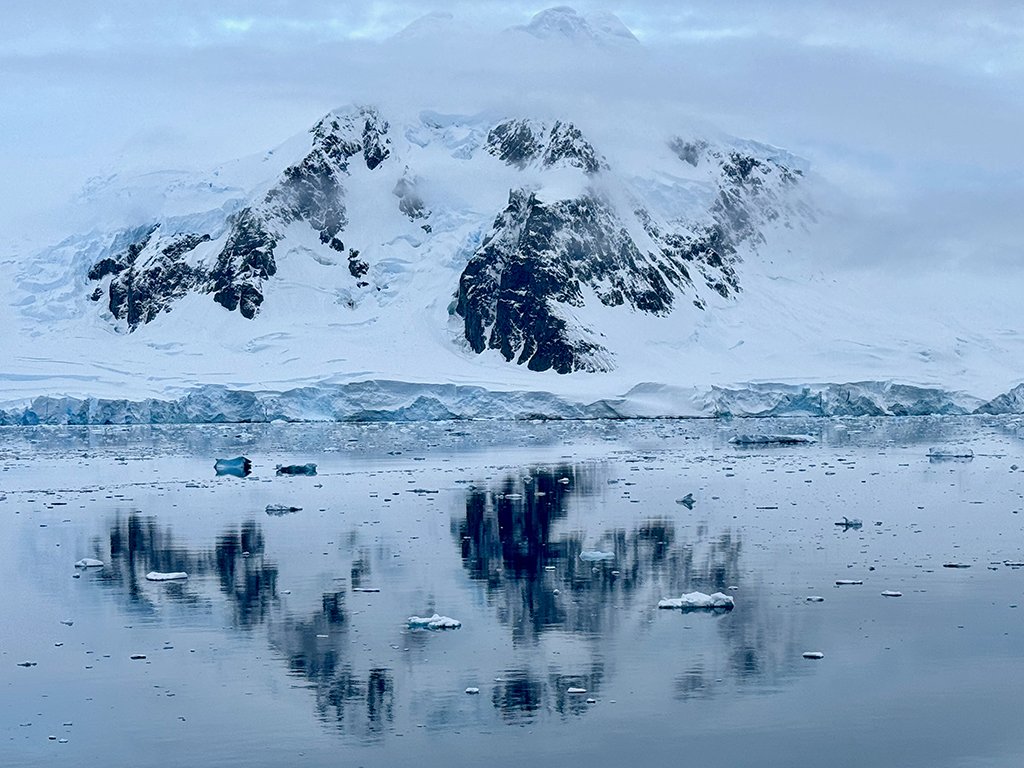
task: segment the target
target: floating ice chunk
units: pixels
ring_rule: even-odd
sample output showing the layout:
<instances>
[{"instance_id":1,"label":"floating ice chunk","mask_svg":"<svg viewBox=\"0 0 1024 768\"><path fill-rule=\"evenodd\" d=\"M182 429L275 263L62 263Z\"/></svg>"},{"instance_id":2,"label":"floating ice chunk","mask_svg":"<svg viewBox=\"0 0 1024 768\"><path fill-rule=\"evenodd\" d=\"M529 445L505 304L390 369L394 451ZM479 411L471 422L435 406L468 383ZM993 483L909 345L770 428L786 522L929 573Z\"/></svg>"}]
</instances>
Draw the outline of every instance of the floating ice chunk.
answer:
<instances>
[{"instance_id":1,"label":"floating ice chunk","mask_svg":"<svg viewBox=\"0 0 1024 768\"><path fill-rule=\"evenodd\" d=\"M150 581L169 581L184 580L188 579L188 574L185 572L158 572L154 571L146 574L145 578Z\"/></svg>"},{"instance_id":2,"label":"floating ice chunk","mask_svg":"<svg viewBox=\"0 0 1024 768\"><path fill-rule=\"evenodd\" d=\"M824 602L825 598L821 596L811 595L813 596L808 596L804 599L808 602Z\"/></svg>"},{"instance_id":3,"label":"floating ice chunk","mask_svg":"<svg viewBox=\"0 0 1024 768\"><path fill-rule=\"evenodd\" d=\"M802 654L803 658L808 659L818 660L824 658L824 653L819 651L807 651Z\"/></svg>"},{"instance_id":4,"label":"floating ice chunk","mask_svg":"<svg viewBox=\"0 0 1024 768\"><path fill-rule=\"evenodd\" d=\"M808 435L790 434L739 434L730 439L730 443L737 445L762 445L777 444L782 445L807 444L816 442L815 438Z\"/></svg>"},{"instance_id":5,"label":"floating ice chunk","mask_svg":"<svg viewBox=\"0 0 1024 768\"><path fill-rule=\"evenodd\" d=\"M579 554L579 559L586 562L592 562L614 560L615 557L614 553L597 550L584 550Z\"/></svg>"},{"instance_id":6,"label":"floating ice chunk","mask_svg":"<svg viewBox=\"0 0 1024 768\"><path fill-rule=\"evenodd\" d=\"M456 629L461 627L462 623L455 619L448 617L435 614L428 618L414 616L407 618L408 627L412 629L427 629L431 630L452 629Z\"/></svg>"},{"instance_id":7,"label":"floating ice chunk","mask_svg":"<svg viewBox=\"0 0 1024 768\"><path fill-rule=\"evenodd\" d=\"M863 580L846 579L840 579L835 581L836 586L853 585L861 585L864 583Z\"/></svg>"},{"instance_id":8,"label":"floating ice chunk","mask_svg":"<svg viewBox=\"0 0 1024 768\"><path fill-rule=\"evenodd\" d=\"M287 505L275 504L266 505L265 514L273 516L281 516L301 511L302 508Z\"/></svg>"},{"instance_id":9,"label":"floating ice chunk","mask_svg":"<svg viewBox=\"0 0 1024 768\"><path fill-rule=\"evenodd\" d=\"M969 460L974 458L973 450L969 449L946 449L935 447L931 447L928 452L929 459L952 459Z\"/></svg>"},{"instance_id":10,"label":"floating ice chunk","mask_svg":"<svg viewBox=\"0 0 1024 768\"><path fill-rule=\"evenodd\" d=\"M76 568L84 568L103 567L104 563L98 559L90 558L83 558L74 564Z\"/></svg>"},{"instance_id":11,"label":"floating ice chunk","mask_svg":"<svg viewBox=\"0 0 1024 768\"><path fill-rule=\"evenodd\" d=\"M890 590L886 590L880 593L884 597L903 597L902 592Z\"/></svg>"},{"instance_id":12,"label":"floating ice chunk","mask_svg":"<svg viewBox=\"0 0 1024 768\"><path fill-rule=\"evenodd\" d=\"M246 457L241 456L231 459L217 459L214 466L217 476L225 476L246 477L251 473L252 467L252 462Z\"/></svg>"},{"instance_id":13,"label":"floating ice chunk","mask_svg":"<svg viewBox=\"0 0 1024 768\"><path fill-rule=\"evenodd\" d=\"M734 606L734 598L721 592L717 592L710 595L699 592L684 593L678 598L666 598L659 601L658 609L681 609L685 611L698 610L731 610Z\"/></svg>"},{"instance_id":14,"label":"floating ice chunk","mask_svg":"<svg viewBox=\"0 0 1024 768\"><path fill-rule=\"evenodd\" d=\"M317 465L314 463L308 463L303 465L278 465L276 468L276 475L298 475L313 476L317 474Z\"/></svg>"}]
</instances>

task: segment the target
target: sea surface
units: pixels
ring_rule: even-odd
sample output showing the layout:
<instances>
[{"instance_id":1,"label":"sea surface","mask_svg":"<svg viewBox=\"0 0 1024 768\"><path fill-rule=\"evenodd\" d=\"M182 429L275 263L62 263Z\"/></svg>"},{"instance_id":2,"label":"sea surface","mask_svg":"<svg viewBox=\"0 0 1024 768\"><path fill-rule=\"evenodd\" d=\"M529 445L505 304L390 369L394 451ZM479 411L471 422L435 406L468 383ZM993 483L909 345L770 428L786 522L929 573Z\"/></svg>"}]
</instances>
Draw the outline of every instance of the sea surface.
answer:
<instances>
[{"instance_id":1,"label":"sea surface","mask_svg":"<svg viewBox=\"0 0 1024 768\"><path fill-rule=\"evenodd\" d=\"M1024 511L1024 420L980 417L288 425L0 429L0 766L277 766L626 765L912 767L1024 765ZM726 593L736 602L732 611L658 610L658 600L694 591ZM748 433L809 435L814 443L742 446L729 440ZM462 622L457 630L410 629L408 618L438 614ZM247 477L215 474L214 461L240 455L253 461ZM316 463L316 476L277 476L277 465ZM187 572L187 580L149 582L147 572ZM75 568L81 557L101 560L103 567ZM931 448L974 458L930 457Z\"/></svg>"}]
</instances>

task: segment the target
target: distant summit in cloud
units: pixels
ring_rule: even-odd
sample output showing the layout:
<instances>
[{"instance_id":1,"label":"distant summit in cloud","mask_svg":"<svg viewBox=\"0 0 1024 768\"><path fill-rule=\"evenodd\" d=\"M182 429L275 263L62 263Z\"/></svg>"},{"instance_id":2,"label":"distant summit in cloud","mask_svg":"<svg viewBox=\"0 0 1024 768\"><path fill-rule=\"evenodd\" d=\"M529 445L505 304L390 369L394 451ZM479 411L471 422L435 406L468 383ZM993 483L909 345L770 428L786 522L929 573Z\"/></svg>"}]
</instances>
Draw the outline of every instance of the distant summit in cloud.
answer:
<instances>
[{"instance_id":1,"label":"distant summit in cloud","mask_svg":"<svg viewBox=\"0 0 1024 768\"><path fill-rule=\"evenodd\" d=\"M441 34L450 33L455 25L455 17L451 12L435 11L417 18L392 37L396 40L413 40L428 39Z\"/></svg>"},{"instance_id":2,"label":"distant summit in cloud","mask_svg":"<svg viewBox=\"0 0 1024 768\"><path fill-rule=\"evenodd\" d=\"M539 39L566 41L576 44L617 45L639 45L639 41L629 28L614 14L607 12L599 12L584 16L569 6L559 6L544 10L536 14L527 25L512 26L508 31L528 34Z\"/></svg>"}]
</instances>

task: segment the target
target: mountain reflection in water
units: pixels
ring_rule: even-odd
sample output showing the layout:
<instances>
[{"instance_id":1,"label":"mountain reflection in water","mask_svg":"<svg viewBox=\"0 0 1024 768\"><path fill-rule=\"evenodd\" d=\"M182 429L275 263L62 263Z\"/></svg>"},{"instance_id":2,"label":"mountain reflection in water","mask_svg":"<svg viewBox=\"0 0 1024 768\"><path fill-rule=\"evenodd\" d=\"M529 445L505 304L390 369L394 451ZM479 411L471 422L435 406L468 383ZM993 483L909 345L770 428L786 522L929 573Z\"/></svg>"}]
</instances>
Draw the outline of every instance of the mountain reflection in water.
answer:
<instances>
[{"instance_id":1,"label":"mountain reflection in water","mask_svg":"<svg viewBox=\"0 0 1024 768\"><path fill-rule=\"evenodd\" d=\"M519 723L546 715L558 718L584 716L588 699L613 686L623 654L638 653L630 643L649 643L652 653L665 653L676 699L708 697L723 689L769 691L803 669L794 663L797 632L767 602L757 574L743 568L743 537L701 521L700 510L685 510L671 503L661 514L634 517L631 527L594 527L599 501L610 504L621 491L608 464L591 462L527 467L470 486L454 496L450 532L466 578L460 589L483 594L496 623L475 627L471 642L490 646L497 633L508 632L513 646L530 652L494 662L494 668L482 671L481 691L498 722ZM106 541L93 541L92 552L109 563L97 576L131 612L155 617L163 606L165 621L201 621L226 607L229 620L216 626L249 634L263 626L268 646L312 697L316 717L346 737L371 744L406 727L410 707L423 707L422 720L436 727L463 727L475 715L446 697L425 697L417 677L409 674L444 641L427 633L403 634L404 650L379 659L364 654L367 634L391 631L352 613L350 588L391 587L376 599L378 607L400 591L390 549L368 545L356 528L339 533L338 561L325 566L334 583L307 612L291 610L278 589L279 572L293 564L268 557L265 528L254 518L220 531L209 550L187 546L154 517L135 514L111 521ZM659 598L693 590L737 593L738 608L727 615L684 616L655 609ZM186 571L190 580L147 589L144 575L150 571ZM685 646L675 629L691 622L716 640ZM545 640L561 632L577 641L575 654L553 655ZM587 561L579 557L586 549L610 553L613 559ZM658 627L670 640L650 640ZM321 536L324 529L312 528L301 536ZM569 688L585 688L587 696L568 694ZM387 614L407 616L403 605Z\"/></svg>"}]
</instances>

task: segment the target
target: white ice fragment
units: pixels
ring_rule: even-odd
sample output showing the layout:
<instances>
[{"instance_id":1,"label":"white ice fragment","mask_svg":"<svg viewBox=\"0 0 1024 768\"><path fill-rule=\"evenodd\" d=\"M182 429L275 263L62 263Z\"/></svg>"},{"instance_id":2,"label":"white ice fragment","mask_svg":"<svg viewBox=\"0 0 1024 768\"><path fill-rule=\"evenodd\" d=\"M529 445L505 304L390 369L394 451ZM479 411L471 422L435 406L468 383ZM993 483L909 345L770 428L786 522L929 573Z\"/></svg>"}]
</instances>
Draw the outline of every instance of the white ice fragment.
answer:
<instances>
[{"instance_id":1,"label":"white ice fragment","mask_svg":"<svg viewBox=\"0 0 1024 768\"><path fill-rule=\"evenodd\" d=\"M886 591L881 592L881 596L886 597L903 597L902 592L889 590L884 590Z\"/></svg>"},{"instance_id":2,"label":"white ice fragment","mask_svg":"<svg viewBox=\"0 0 1024 768\"><path fill-rule=\"evenodd\" d=\"M98 559L90 558L83 558L74 564L76 568L84 568L103 567L104 563Z\"/></svg>"},{"instance_id":3,"label":"white ice fragment","mask_svg":"<svg viewBox=\"0 0 1024 768\"><path fill-rule=\"evenodd\" d=\"M863 580L840 579L835 581L836 586L853 585L863 585Z\"/></svg>"},{"instance_id":4,"label":"white ice fragment","mask_svg":"<svg viewBox=\"0 0 1024 768\"><path fill-rule=\"evenodd\" d=\"M150 581L164 581L183 580L188 579L188 574L185 572L158 572L154 571L146 574L146 579Z\"/></svg>"},{"instance_id":5,"label":"white ice fragment","mask_svg":"<svg viewBox=\"0 0 1024 768\"><path fill-rule=\"evenodd\" d=\"M663 609L702 610L717 609L731 610L734 606L734 598L721 592L717 592L710 595L699 592L684 593L678 598L666 598L659 601L658 608Z\"/></svg>"},{"instance_id":6,"label":"white ice fragment","mask_svg":"<svg viewBox=\"0 0 1024 768\"><path fill-rule=\"evenodd\" d=\"M824 653L819 651L807 651L802 654L803 658L808 659L812 659L816 660L824 658Z\"/></svg>"},{"instance_id":7,"label":"white ice fragment","mask_svg":"<svg viewBox=\"0 0 1024 768\"><path fill-rule=\"evenodd\" d=\"M615 556L614 553L597 550L584 550L579 554L579 559L586 562L592 562L614 560Z\"/></svg>"},{"instance_id":8,"label":"white ice fragment","mask_svg":"<svg viewBox=\"0 0 1024 768\"><path fill-rule=\"evenodd\" d=\"M448 617L435 614L428 618L413 616L407 619L408 627L414 629L426 629L435 630L460 628L462 625L461 621Z\"/></svg>"}]
</instances>

